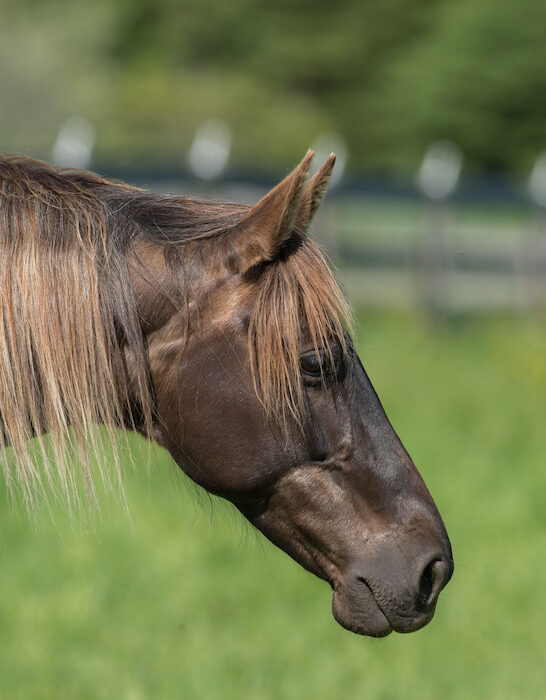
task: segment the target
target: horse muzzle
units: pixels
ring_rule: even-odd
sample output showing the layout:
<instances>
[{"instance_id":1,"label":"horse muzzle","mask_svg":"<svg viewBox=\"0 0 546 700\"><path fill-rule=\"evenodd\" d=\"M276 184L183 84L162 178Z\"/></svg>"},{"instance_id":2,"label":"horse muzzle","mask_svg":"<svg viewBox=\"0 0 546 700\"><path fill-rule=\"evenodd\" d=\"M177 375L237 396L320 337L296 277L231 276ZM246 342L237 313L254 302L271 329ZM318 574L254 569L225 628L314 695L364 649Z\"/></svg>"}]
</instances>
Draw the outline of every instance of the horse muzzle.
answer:
<instances>
[{"instance_id":1,"label":"horse muzzle","mask_svg":"<svg viewBox=\"0 0 546 700\"><path fill-rule=\"evenodd\" d=\"M384 572L374 570L369 565L353 566L335 582L332 604L333 615L340 625L355 633L375 637L384 637L392 631L404 633L416 631L426 625L434 615L438 596L453 574L453 561L450 554L443 556L439 554L428 558L424 567L417 561L405 575L394 579L385 577Z\"/></svg>"}]
</instances>

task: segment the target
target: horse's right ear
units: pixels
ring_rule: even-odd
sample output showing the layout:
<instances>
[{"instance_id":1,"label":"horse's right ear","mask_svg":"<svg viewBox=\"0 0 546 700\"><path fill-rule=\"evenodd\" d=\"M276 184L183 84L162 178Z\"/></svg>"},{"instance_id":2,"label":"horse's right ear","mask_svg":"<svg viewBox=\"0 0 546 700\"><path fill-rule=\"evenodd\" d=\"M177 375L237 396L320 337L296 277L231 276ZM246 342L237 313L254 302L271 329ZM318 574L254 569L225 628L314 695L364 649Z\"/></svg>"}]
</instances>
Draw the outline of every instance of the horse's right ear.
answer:
<instances>
[{"instance_id":1,"label":"horse's right ear","mask_svg":"<svg viewBox=\"0 0 546 700\"><path fill-rule=\"evenodd\" d=\"M308 230L310 223L326 192L336 159L336 155L332 152L327 160L316 173L307 183L302 194L301 200L296 220L297 227L304 232Z\"/></svg>"},{"instance_id":2,"label":"horse's right ear","mask_svg":"<svg viewBox=\"0 0 546 700\"><path fill-rule=\"evenodd\" d=\"M229 232L229 246L228 267L234 273L243 274L259 263L274 260L283 245L291 235L295 226L304 186L309 172L314 152L308 151L305 157L290 174L251 208L243 220Z\"/></svg>"}]
</instances>

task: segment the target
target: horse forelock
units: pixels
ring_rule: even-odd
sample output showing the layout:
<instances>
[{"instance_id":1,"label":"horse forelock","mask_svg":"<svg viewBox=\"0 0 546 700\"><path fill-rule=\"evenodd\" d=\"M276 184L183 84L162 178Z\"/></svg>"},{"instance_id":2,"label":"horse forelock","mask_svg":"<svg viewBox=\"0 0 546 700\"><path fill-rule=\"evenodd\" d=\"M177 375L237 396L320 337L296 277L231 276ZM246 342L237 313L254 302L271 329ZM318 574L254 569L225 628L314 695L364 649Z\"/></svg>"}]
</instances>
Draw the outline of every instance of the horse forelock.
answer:
<instances>
[{"instance_id":1,"label":"horse forelock","mask_svg":"<svg viewBox=\"0 0 546 700\"><path fill-rule=\"evenodd\" d=\"M300 355L304 347L331 356L335 345L344 354L348 351L346 330L352 326L351 311L324 255L318 245L306 235L295 231L288 251L277 260L267 265L262 272L254 308L249 325L248 336L250 360L254 384L265 408L285 426L290 419L300 426L305 412L304 388L300 368Z\"/></svg>"},{"instance_id":2,"label":"horse forelock","mask_svg":"<svg viewBox=\"0 0 546 700\"><path fill-rule=\"evenodd\" d=\"M106 180L90 173L57 168L29 159L0 156L0 447L13 446L15 470L5 469L8 483L19 483L29 503L43 484L27 441L36 435L47 481L58 485L70 500L77 500L77 475L70 465L74 452L81 464L81 473L90 501L95 500L89 454L97 456L103 445L93 425L104 423L116 459L114 428L135 425L145 433L152 434L153 398L143 332L129 272L137 243L149 243L160 250L179 287L180 298L189 300L192 290L190 267L198 259L197 267L215 275L227 250L225 243L231 229L243 219L249 206L154 194ZM299 366L302 342L329 353L333 342L346 350L344 325L351 322L348 306L318 245L297 230L277 258L260 267L256 288L248 330L250 366L255 389L266 410L286 424L289 418L301 423L304 407L304 395ZM41 438L46 432L52 436L50 447ZM111 481L108 472L100 471L105 482ZM142 254L139 265L146 266L146 254Z\"/></svg>"}]
</instances>

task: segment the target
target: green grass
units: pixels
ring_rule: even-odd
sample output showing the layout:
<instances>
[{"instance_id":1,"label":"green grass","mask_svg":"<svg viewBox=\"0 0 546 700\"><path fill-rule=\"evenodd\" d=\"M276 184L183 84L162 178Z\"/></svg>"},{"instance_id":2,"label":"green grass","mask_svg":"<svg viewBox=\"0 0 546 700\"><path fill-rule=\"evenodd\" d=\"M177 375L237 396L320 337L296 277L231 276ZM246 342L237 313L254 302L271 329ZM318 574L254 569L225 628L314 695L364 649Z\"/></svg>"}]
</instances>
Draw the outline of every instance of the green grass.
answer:
<instances>
[{"instance_id":1,"label":"green grass","mask_svg":"<svg viewBox=\"0 0 546 700\"><path fill-rule=\"evenodd\" d=\"M416 634L374 640L355 636L339 628L330 615L330 589L250 531L227 505L198 497L179 477L165 453L155 452L149 475L136 453L136 468L125 470L130 519L113 497L102 497L102 517L93 531L80 525L72 526L57 507L54 526L46 515L34 527L22 511L2 497L0 629L0 698L12 700L109 698L135 700L142 698L360 699L537 699L545 696L546 546L546 332L543 325L515 319L476 319L431 333L418 317L386 317L360 316L359 346L362 358L394 424L426 480L445 519L453 543L456 566L454 578L441 597L433 623Z\"/></svg>"}]
</instances>

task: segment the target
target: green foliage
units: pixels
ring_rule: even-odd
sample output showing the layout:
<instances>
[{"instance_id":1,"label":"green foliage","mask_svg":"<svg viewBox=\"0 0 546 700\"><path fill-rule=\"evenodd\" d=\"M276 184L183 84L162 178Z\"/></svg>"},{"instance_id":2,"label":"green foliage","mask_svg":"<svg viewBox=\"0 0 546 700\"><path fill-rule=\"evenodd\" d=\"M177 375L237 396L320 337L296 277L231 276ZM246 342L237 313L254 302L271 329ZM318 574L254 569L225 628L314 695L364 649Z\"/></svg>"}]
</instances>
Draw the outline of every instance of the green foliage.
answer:
<instances>
[{"instance_id":1,"label":"green foliage","mask_svg":"<svg viewBox=\"0 0 546 700\"><path fill-rule=\"evenodd\" d=\"M323 0L239 0L230 3L217 0L125 0L70 3L65 0L3 0L0 33L2 112L0 123L0 143L3 150L18 150L47 155L61 120L77 112L89 116L98 128L98 160L179 162L200 121L213 116L227 119L234 131L234 162L276 169L296 160L320 132L335 130L348 139L352 169L413 170L431 139L452 138L462 147L473 169L526 170L546 142L544 114L546 43L543 39L546 5L542 1L477 0L399 0L327 2Z\"/></svg>"},{"instance_id":2,"label":"green foliage","mask_svg":"<svg viewBox=\"0 0 546 700\"><path fill-rule=\"evenodd\" d=\"M439 16L434 30L408 53L405 60L392 65L388 88L383 93L381 106L386 119L391 115L386 131L390 131L394 144L398 145L402 160L408 153L419 154L433 139L450 138L460 145L473 166L494 170L524 169L530 167L539 150L546 144L545 100L546 90L546 72L540 68L546 64L546 44L543 30L546 25L546 4L533 0L524 0L517 4L492 0L464 0L448 4ZM405 119L394 119L402 113Z\"/></svg>"},{"instance_id":3,"label":"green foliage","mask_svg":"<svg viewBox=\"0 0 546 700\"><path fill-rule=\"evenodd\" d=\"M546 404L546 337L543 324L519 320L477 319L431 334L416 317L379 318L361 315L358 348L391 419L421 471L445 519L453 543L456 566L454 578L440 598L435 618L428 627L412 635L392 635L383 640L362 639L339 628L330 615L330 590L246 527L232 509L220 502L199 504L181 483L181 478L164 452L152 452L149 474L145 468L146 456L135 443L135 469L128 469L127 486L131 520L111 497L104 496L102 518L93 534L69 527L61 508L54 507L55 527L46 517L33 528L16 504L12 509L2 497L2 595L0 599L0 696L16 700L90 698L237 698L299 700L304 697L407 700L513 699L542 697L545 684L543 624L546 614L545 514L544 419Z\"/></svg>"}]
</instances>

